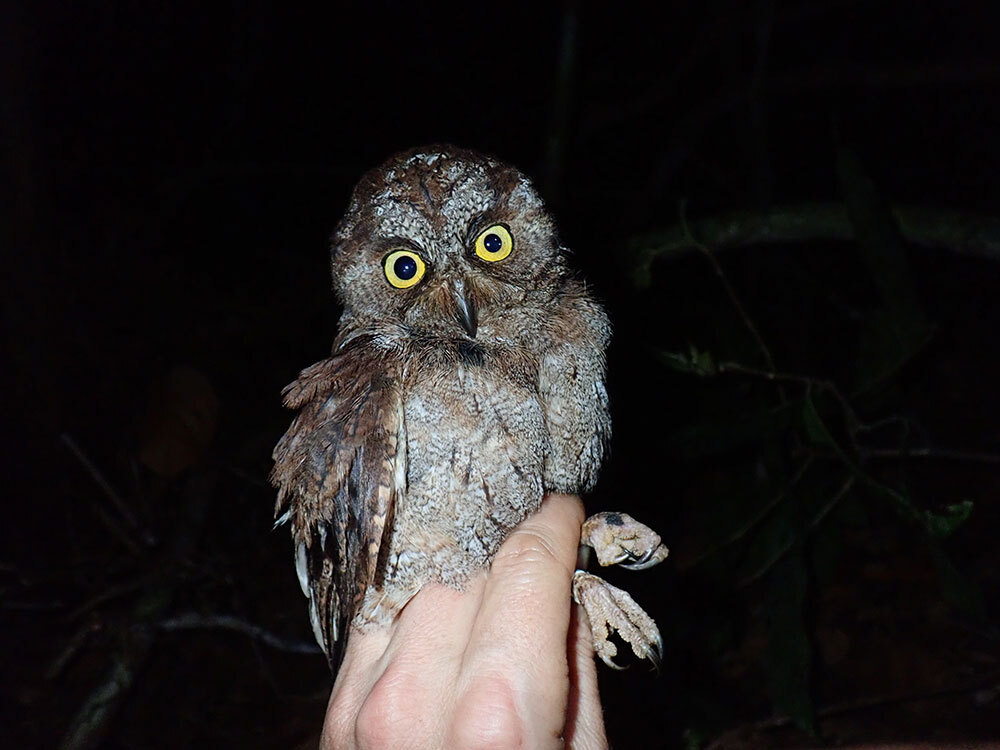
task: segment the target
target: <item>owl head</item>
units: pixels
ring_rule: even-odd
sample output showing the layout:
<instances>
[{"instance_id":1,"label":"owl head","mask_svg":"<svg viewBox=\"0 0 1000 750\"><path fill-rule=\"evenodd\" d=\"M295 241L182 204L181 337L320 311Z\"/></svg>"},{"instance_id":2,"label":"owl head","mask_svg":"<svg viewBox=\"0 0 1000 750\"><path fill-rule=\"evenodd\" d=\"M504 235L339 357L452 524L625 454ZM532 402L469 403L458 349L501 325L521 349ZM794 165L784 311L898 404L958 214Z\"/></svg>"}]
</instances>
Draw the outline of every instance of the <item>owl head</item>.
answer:
<instances>
[{"instance_id":1,"label":"owl head","mask_svg":"<svg viewBox=\"0 0 1000 750\"><path fill-rule=\"evenodd\" d=\"M335 232L332 245L332 273L335 291L345 310L345 317L358 327L397 325L416 335L453 338L514 337L525 328L526 315L536 317L551 298L565 273L564 252L558 242L555 225L529 179L515 168L479 154L449 146L430 146L398 154L364 176L356 187L347 212Z\"/></svg>"}]
</instances>

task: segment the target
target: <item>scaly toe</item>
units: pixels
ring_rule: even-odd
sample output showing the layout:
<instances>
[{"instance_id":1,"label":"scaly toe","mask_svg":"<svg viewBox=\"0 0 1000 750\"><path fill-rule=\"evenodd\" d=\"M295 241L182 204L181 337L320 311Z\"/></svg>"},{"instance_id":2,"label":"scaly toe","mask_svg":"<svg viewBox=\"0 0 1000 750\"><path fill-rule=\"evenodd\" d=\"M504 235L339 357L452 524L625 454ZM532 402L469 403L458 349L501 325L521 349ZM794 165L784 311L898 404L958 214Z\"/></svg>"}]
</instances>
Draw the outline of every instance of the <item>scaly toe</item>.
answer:
<instances>
[{"instance_id":1,"label":"scaly toe","mask_svg":"<svg viewBox=\"0 0 1000 750\"><path fill-rule=\"evenodd\" d=\"M609 639L611 631L616 631L624 642L628 643L637 657L649 659L658 669L662 658L663 648L662 639L654 621L635 602L628 593L609 584L601 578L578 570L573 579L573 598L584 607L590 624L595 652L608 666L617 669L623 668L611 659L617 654L617 648Z\"/></svg>"},{"instance_id":2,"label":"scaly toe","mask_svg":"<svg viewBox=\"0 0 1000 750\"><path fill-rule=\"evenodd\" d=\"M668 551L658 535L650 528L623 513L603 512L590 517L583 523L581 543L595 551L600 565L607 566L619 564L630 570L640 570L653 566L666 558Z\"/></svg>"}]
</instances>

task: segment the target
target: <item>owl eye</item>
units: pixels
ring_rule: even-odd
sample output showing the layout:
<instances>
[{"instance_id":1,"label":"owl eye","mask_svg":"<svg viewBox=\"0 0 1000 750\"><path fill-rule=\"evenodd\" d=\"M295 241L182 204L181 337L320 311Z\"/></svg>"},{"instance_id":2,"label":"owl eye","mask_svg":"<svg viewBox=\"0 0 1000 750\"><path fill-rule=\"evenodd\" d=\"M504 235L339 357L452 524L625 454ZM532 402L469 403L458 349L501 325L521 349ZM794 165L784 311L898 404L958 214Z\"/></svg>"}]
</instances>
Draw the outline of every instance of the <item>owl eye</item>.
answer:
<instances>
[{"instance_id":1,"label":"owl eye","mask_svg":"<svg viewBox=\"0 0 1000 750\"><path fill-rule=\"evenodd\" d=\"M383 260L383 267L386 278L393 287L400 289L410 288L417 284L425 274L426 268L425 264L418 254L410 250L401 249L389 253Z\"/></svg>"},{"instance_id":2,"label":"owl eye","mask_svg":"<svg viewBox=\"0 0 1000 750\"><path fill-rule=\"evenodd\" d=\"M513 248L513 239L508 229L499 223L486 229L479 234L475 242L475 251L477 256L484 260L493 262L503 260L509 256Z\"/></svg>"}]
</instances>

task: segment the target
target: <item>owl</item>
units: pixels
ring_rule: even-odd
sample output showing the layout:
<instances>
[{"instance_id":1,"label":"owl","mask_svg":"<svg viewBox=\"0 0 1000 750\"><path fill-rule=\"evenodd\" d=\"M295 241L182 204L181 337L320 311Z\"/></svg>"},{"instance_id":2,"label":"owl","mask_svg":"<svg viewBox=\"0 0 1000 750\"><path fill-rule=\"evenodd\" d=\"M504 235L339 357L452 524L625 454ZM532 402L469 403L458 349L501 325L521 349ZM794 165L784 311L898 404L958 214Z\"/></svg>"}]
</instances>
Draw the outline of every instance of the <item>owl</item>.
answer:
<instances>
[{"instance_id":1,"label":"owl","mask_svg":"<svg viewBox=\"0 0 1000 750\"><path fill-rule=\"evenodd\" d=\"M611 431L605 380L605 352L611 334L607 314L569 266L553 220L529 179L516 169L487 156L448 146L432 146L399 154L361 178L332 239L332 283L343 310L330 357L305 369L284 391L285 405L299 412L273 452L277 523L291 524L296 568L316 638L335 672L349 630L387 626L424 584L435 581L457 589L486 567L516 525L539 508L545 492L586 493L595 484ZM615 630L639 657L658 658L662 644L654 622L627 593L582 570L574 574L573 595L587 610L597 654L611 666L618 650L608 635ZM660 562L668 553L656 533L622 513L601 513L584 522L582 544L596 551L599 563L643 568Z\"/></svg>"}]
</instances>

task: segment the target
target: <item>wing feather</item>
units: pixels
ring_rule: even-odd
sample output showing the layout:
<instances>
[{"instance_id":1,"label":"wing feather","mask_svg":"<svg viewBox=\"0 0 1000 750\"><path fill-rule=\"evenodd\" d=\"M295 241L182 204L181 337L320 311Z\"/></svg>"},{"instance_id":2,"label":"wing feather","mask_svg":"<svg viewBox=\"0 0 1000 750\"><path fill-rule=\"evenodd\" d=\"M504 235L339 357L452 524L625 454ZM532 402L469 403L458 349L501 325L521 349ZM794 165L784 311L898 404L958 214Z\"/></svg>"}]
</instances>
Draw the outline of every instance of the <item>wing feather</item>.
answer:
<instances>
[{"instance_id":1,"label":"wing feather","mask_svg":"<svg viewBox=\"0 0 1000 750\"><path fill-rule=\"evenodd\" d=\"M275 465L270 478L278 489L275 517L289 516L296 545L296 567L310 601L310 612L318 642L327 654L332 670L338 666L348 627L371 585L380 585L388 544L384 544L391 527L403 457L401 442L405 441L400 390L402 371L400 352L377 347L370 336L355 336L330 358L308 367L284 391L285 405L300 411L274 450Z\"/></svg>"}]
</instances>

